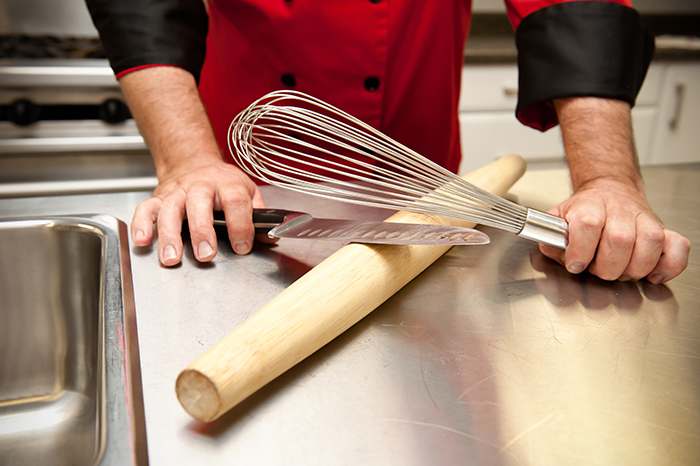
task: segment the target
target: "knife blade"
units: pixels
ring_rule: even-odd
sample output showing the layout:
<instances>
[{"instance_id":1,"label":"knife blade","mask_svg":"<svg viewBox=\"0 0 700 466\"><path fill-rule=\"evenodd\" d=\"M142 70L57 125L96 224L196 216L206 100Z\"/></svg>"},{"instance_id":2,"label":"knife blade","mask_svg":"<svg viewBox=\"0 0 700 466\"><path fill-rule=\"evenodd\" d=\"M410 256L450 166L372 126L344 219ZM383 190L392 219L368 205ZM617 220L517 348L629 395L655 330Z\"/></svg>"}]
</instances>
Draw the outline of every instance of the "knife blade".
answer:
<instances>
[{"instance_id":1,"label":"knife blade","mask_svg":"<svg viewBox=\"0 0 700 466\"><path fill-rule=\"evenodd\" d=\"M256 234L266 234L271 238L288 238L326 240L374 244L423 245L476 245L487 244L491 241L488 235L478 230L467 228L450 226L350 220L315 218L308 213L276 209L253 209L253 220ZM224 212L216 211L214 215L214 226L225 226Z\"/></svg>"}]
</instances>

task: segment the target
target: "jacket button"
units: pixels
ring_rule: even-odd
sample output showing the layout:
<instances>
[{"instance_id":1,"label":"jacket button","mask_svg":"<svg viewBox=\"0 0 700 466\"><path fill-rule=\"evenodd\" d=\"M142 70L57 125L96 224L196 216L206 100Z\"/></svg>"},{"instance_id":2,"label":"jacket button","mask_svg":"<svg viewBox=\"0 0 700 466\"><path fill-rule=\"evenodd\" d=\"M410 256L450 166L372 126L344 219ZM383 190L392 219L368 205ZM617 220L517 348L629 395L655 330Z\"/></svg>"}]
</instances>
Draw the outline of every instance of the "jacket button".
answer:
<instances>
[{"instance_id":1,"label":"jacket button","mask_svg":"<svg viewBox=\"0 0 700 466\"><path fill-rule=\"evenodd\" d=\"M296 85L296 79L294 75L290 73L286 73L281 76L281 83L288 87L295 87Z\"/></svg>"},{"instance_id":2,"label":"jacket button","mask_svg":"<svg viewBox=\"0 0 700 466\"><path fill-rule=\"evenodd\" d=\"M365 79L364 84L365 89L369 91L375 91L379 89L380 83L379 79L376 77L372 76Z\"/></svg>"}]
</instances>

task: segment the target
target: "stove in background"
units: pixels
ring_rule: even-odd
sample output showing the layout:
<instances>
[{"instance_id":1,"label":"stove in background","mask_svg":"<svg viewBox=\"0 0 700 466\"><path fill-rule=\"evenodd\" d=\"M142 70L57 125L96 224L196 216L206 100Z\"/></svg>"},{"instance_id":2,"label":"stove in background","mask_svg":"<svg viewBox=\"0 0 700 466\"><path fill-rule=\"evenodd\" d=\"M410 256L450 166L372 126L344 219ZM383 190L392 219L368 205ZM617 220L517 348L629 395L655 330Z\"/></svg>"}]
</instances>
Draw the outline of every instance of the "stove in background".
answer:
<instances>
[{"instance_id":1,"label":"stove in background","mask_svg":"<svg viewBox=\"0 0 700 466\"><path fill-rule=\"evenodd\" d=\"M151 190L156 184L153 162L133 120L97 37L15 34L0 35L0 197L17 197L76 193Z\"/></svg>"}]
</instances>

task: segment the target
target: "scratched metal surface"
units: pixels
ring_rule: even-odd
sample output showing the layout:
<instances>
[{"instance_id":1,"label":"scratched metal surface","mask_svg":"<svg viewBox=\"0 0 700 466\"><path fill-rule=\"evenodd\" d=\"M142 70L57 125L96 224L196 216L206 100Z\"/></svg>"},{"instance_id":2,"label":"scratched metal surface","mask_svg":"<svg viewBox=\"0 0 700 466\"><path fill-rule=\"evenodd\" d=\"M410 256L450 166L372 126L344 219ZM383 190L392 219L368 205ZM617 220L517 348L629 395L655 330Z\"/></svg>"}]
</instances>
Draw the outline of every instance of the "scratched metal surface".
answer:
<instances>
[{"instance_id":1,"label":"scratched metal surface","mask_svg":"<svg viewBox=\"0 0 700 466\"><path fill-rule=\"evenodd\" d=\"M614 464L619 465L700 464L700 262L694 254L688 271L667 286L627 283L607 283L589 276L572 277L539 255L534 244L491 229L485 229L493 238L490 246L454 248L387 302L340 337L210 425L191 420L179 406L173 391L178 372L339 246L329 243L283 240L275 248L257 246L251 256L237 257L223 241L220 255L210 264L196 264L189 248L182 266L169 269L158 266L155 248L131 248L150 461L154 465L232 464L317 465L341 464L462 465ZM696 244L700 243L700 165L648 168L644 170L652 205L670 227L681 231ZM0 216L103 211L129 221L136 203L148 196L144 193L0 200ZM545 209L568 195L564 172L529 172L512 190L522 203ZM331 203L265 188L268 206L305 210L315 215L382 219L384 212Z\"/></svg>"}]
</instances>

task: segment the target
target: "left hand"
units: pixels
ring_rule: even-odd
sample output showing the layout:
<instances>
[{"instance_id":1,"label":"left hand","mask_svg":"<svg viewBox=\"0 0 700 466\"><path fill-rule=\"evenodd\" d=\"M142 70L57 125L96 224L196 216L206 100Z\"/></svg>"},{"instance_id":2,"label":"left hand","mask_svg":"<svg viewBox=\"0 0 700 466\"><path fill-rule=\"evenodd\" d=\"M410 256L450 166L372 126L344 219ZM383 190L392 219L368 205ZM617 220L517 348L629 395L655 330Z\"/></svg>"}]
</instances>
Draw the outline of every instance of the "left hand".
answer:
<instances>
[{"instance_id":1,"label":"left hand","mask_svg":"<svg viewBox=\"0 0 700 466\"><path fill-rule=\"evenodd\" d=\"M544 254L562 264L572 273L579 273L588 268L589 272L605 280L638 280L646 277L650 283L664 283L678 276L687 266L690 247L690 241L676 232L665 228L649 208L643 193L628 184L609 179L595 179L580 187L574 195L548 212L566 219L569 224L569 245L565 251L543 245L539 248Z\"/></svg>"}]
</instances>

